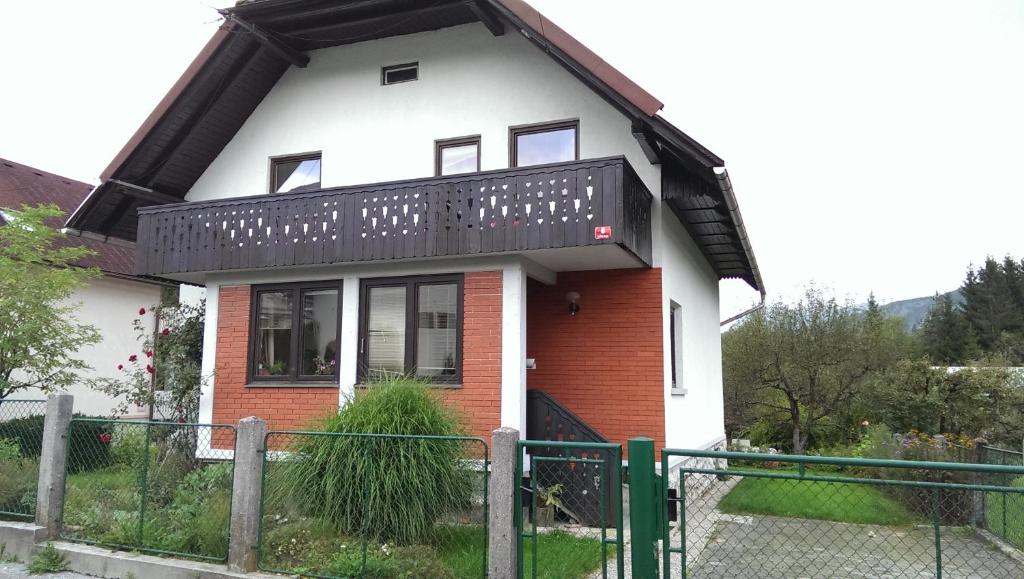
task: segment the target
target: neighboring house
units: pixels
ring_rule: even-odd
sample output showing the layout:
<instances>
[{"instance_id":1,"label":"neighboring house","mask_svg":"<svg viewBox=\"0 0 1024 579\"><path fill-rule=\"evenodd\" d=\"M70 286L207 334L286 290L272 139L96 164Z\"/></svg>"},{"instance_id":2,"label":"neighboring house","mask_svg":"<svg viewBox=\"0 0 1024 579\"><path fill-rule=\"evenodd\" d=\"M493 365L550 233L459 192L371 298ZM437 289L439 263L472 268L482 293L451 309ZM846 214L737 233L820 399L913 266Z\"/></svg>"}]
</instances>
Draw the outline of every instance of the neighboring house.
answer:
<instances>
[{"instance_id":1,"label":"neighboring house","mask_svg":"<svg viewBox=\"0 0 1024 579\"><path fill-rule=\"evenodd\" d=\"M473 433L486 437L499 425L514 427L534 438L653 438L658 446L705 448L724 443L718 281L738 277L760 291L762 284L723 161L658 115L663 104L519 0L442 0L425 4L391 0L298 3L287 0L259 0L226 10L226 22L103 174L101 184L68 222L70 228L138 242L137 273L207 286L207 310L203 370L215 378L203 391L200 415L203 422L232 423L252 414L265 417L275 429L302 428L315 416L338 406L374 375L412 373L431 382L467 417Z\"/></svg>"},{"instance_id":2,"label":"neighboring house","mask_svg":"<svg viewBox=\"0 0 1024 579\"><path fill-rule=\"evenodd\" d=\"M92 366L93 371L82 376L82 381L68 390L75 396L75 411L83 414L109 415L116 405L114 399L87 387L84 380L101 377L116 377L119 373L116 367L132 353L140 353L132 323L137 317L139 307L148 308L160 300L161 288L168 284L149 279L143 279L134 275L134 244L120 240L104 241L67 235L60 243L70 246L86 246L95 254L82 260L78 265L99 268L104 274L74 293L70 302L81 303L77 316L81 322L95 326L102 337L101 342L81 349L77 356ZM93 186L0 158L0 211L17 210L26 205L55 204L69 216L92 190ZM45 397L41 391L33 389L15 393L11 398L34 399ZM131 414L139 414L142 410L132 408ZM52 225L59 228L63 223L59 221ZM154 322L150 317L145 319L150 325ZM0 217L0 227L5 224Z\"/></svg>"}]
</instances>

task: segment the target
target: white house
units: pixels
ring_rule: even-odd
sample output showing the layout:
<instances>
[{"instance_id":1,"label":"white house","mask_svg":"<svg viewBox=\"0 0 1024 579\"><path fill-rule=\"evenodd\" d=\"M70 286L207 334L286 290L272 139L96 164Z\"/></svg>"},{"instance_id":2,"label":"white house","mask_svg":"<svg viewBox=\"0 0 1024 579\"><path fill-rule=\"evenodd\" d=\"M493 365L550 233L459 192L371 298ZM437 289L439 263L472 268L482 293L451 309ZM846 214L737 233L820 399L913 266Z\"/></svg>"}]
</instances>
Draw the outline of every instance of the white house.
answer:
<instances>
[{"instance_id":1,"label":"white house","mask_svg":"<svg viewBox=\"0 0 1024 579\"><path fill-rule=\"evenodd\" d=\"M103 275L75 292L70 302L82 304L76 315L81 322L95 326L102 338L101 342L81 349L76 355L94 369L82 375L82 380L68 390L75 396L75 412L93 415L110 415L117 405L116 400L86 386L85 382L92 378L113 378L118 376L117 364L123 364L131 353L141 354L133 325L140 307L148 308L160 301L161 288L167 286L167 282L134 276L134 244L120 240L105 242L90 238L68 237L61 242L68 245L83 245L94 251L94 255L83 260L80 265L100 268ZM56 204L69 216L93 189L90 185L0 158L0 209L19 210L23 205ZM36 389L14 393L13 399L44 399L46 394ZM149 314L142 319L149 327L155 322ZM141 413L142 409L132 408L132 415Z\"/></svg>"},{"instance_id":2,"label":"white house","mask_svg":"<svg viewBox=\"0 0 1024 579\"><path fill-rule=\"evenodd\" d=\"M215 377L202 394L201 421L231 424L251 414L265 417L275 429L303 427L310 418L344 402L360 385L383 373L413 373L437 385L482 437L500 425L517 427L530 438L625 441L629 436L648 435L660 446L704 448L724 443L718 280L738 277L761 291L760 277L723 161L658 115L663 104L520 0L446 0L418 4L393 0L315 2L257 0L226 10L224 24L102 176L102 183L72 217L67 227L138 242L136 273L206 286L208 299L203 369Z\"/></svg>"}]
</instances>

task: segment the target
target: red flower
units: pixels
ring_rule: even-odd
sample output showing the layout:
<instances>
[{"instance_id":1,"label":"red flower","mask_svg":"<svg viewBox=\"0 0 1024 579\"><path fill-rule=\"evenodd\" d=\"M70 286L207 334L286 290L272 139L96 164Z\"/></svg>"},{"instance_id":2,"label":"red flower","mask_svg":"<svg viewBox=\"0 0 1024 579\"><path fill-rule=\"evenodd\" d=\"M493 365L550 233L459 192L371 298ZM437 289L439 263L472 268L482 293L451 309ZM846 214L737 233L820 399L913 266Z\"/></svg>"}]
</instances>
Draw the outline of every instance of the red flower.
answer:
<instances>
[{"instance_id":1,"label":"red flower","mask_svg":"<svg viewBox=\"0 0 1024 579\"><path fill-rule=\"evenodd\" d=\"M161 333L162 333L163 336L168 336L170 332L168 328L164 328Z\"/></svg>"},{"instance_id":2,"label":"red flower","mask_svg":"<svg viewBox=\"0 0 1024 579\"><path fill-rule=\"evenodd\" d=\"M151 365L147 365L146 367L146 371L151 374L155 373L155 368Z\"/></svg>"},{"instance_id":3,"label":"red flower","mask_svg":"<svg viewBox=\"0 0 1024 579\"><path fill-rule=\"evenodd\" d=\"M128 361L131 362L135 362L137 359L137 355L133 354L129 356Z\"/></svg>"},{"instance_id":4,"label":"red flower","mask_svg":"<svg viewBox=\"0 0 1024 579\"><path fill-rule=\"evenodd\" d=\"M113 436L109 433L104 432L98 435L98 438L102 443L107 444L111 441L112 437Z\"/></svg>"},{"instance_id":5,"label":"red flower","mask_svg":"<svg viewBox=\"0 0 1024 579\"><path fill-rule=\"evenodd\" d=\"M124 367L123 364L118 364L117 367L118 370L123 370Z\"/></svg>"},{"instance_id":6,"label":"red flower","mask_svg":"<svg viewBox=\"0 0 1024 579\"><path fill-rule=\"evenodd\" d=\"M146 351L146 356L151 358L153 356L153 352L150 350L151 351Z\"/></svg>"},{"instance_id":7,"label":"red flower","mask_svg":"<svg viewBox=\"0 0 1024 579\"><path fill-rule=\"evenodd\" d=\"M138 312L140 316L143 315L145 315L146 311L144 307L141 307Z\"/></svg>"}]
</instances>

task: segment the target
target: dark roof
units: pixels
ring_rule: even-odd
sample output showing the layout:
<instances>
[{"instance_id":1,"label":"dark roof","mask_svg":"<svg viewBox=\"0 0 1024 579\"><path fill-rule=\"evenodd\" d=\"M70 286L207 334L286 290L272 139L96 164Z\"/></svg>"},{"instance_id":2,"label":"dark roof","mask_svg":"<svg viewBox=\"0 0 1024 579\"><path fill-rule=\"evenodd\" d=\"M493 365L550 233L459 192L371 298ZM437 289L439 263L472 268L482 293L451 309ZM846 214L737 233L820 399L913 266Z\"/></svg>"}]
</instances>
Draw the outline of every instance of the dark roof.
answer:
<instances>
[{"instance_id":1,"label":"dark roof","mask_svg":"<svg viewBox=\"0 0 1024 579\"><path fill-rule=\"evenodd\" d=\"M71 214L93 189L91 185L0 158L0 208L17 210L26 205L55 204L67 215ZM113 243L87 238L66 236L57 242L61 246L86 246L96 254L84 259L78 264L87 267L97 267L107 273L126 276L134 276L134 244L120 241ZM63 218L51 223L55 227L62 227Z\"/></svg>"},{"instance_id":2,"label":"dark roof","mask_svg":"<svg viewBox=\"0 0 1024 579\"><path fill-rule=\"evenodd\" d=\"M758 290L764 290L728 179L720 178L724 161L657 114L662 103L522 0L437 0L428 4L419 0L247 0L223 11L225 22L161 102L101 175L102 183L69 220L68 227L134 241L137 227L136 211L139 207L180 201L290 66L306 66L308 50L442 28L480 21L498 36L509 30L521 34L633 121L633 132L652 162L670 161L715 189L707 201L720 208L718 227L741 248L725 262L696 236L697 242L720 277L741 277ZM685 204L676 204L673 209L689 230Z\"/></svg>"}]
</instances>

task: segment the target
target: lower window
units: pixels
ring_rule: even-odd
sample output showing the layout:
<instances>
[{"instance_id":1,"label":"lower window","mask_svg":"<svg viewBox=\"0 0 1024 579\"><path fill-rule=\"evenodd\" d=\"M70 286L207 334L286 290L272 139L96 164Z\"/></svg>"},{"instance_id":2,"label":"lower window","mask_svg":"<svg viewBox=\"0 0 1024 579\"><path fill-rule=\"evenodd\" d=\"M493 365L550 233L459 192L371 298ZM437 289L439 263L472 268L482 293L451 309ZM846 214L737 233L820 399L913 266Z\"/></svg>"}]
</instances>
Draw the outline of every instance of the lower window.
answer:
<instances>
[{"instance_id":1,"label":"lower window","mask_svg":"<svg viewBox=\"0 0 1024 579\"><path fill-rule=\"evenodd\" d=\"M362 282L362 293L359 380L365 382L403 376L414 377L436 383L458 383L461 379L461 349L462 275L456 276L431 276L366 280Z\"/></svg>"},{"instance_id":2,"label":"lower window","mask_svg":"<svg viewBox=\"0 0 1024 579\"><path fill-rule=\"evenodd\" d=\"M336 383L338 379L337 353L341 306L341 289L338 284L305 283L269 286L257 286L253 287L252 328L250 342L250 382L273 381L319 381Z\"/></svg>"}]
</instances>

